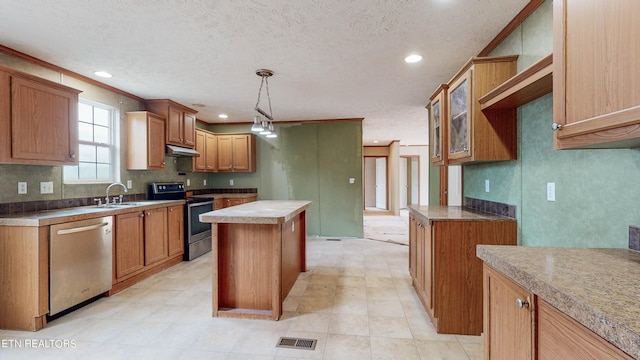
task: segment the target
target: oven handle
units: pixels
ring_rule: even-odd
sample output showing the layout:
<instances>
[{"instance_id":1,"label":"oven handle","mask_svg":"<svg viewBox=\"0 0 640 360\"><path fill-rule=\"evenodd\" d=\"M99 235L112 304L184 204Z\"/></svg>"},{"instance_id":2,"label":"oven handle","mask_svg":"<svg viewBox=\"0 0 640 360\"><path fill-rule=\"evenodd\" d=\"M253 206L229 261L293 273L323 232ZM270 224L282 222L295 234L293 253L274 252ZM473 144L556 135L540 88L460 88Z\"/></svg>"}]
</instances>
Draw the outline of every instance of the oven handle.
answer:
<instances>
[{"instance_id":1,"label":"oven handle","mask_svg":"<svg viewBox=\"0 0 640 360\"><path fill-rule=\"evenodd\" d=\"M200 202L187 204L189 208L200 206L213 205L213 200L211 201Z\"/></svg>"}]
</instances>

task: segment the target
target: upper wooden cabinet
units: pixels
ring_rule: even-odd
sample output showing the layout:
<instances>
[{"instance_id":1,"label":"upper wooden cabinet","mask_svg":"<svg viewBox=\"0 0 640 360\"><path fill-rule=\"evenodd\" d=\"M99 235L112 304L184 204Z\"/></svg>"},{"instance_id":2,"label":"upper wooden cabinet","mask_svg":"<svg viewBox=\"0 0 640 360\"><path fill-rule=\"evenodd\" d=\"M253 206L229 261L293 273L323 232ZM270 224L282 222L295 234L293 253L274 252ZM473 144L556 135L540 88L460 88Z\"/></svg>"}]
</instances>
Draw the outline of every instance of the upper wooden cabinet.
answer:
<instances>
[{"instance_id":1,"label":"upper wooden cabinet","mask_svg":"<svg viewBox=\"0 0 640 360\"><path fill-rule=\"evenodd\" d=\"M165 163L165 146L164 142L165 126L165 119L157 114L145 111L126 112L127 130L127 169L132 170L155 170L164 169Z\"/></svg>"},{"instance_id":2,"label":"upper wooden cabinet","mask_svg":"<svg viewBox=\"0 0 640 360\"><path fill-rule=\"evenodd\" d=\"M161 99L159 100L147 100L146 105L148 110L163 116L166 118L166 143L168 144L190 148L195 148L195 124L197 111L167 99Z\"/></svg>"},{"instance_id":3,"label":"upper wooden cabinet","mask_svg":"<svg viewBox=\"0 0 640 360\"><path fill-rule=\"evenodd\" d=\"M553 65L553 105L554 123L561 128L555 132L554 143L555 149L563 149L584 147L597 148L635 147L640 145L640 51L636 41L640 36L640 1L604 0L580 1L554 0L553 5Z\"/></svg>"},{"instance_id":4,"label":"upper wooden cabinet","mask_svg":"<svg viewBox=\"0 0 640 360\"><path fill-rule=\"evenodd\" d=\"M5 67L0 67L0 162L45 165L78 165L78 95L81 91Z\"/></svg>"},{"instance_id":5,"label":"upper wooden cabinet","mask_svg":"<svg viewBox=\"0 0 640 360\"><path fill-rule=\"evenodd\" d=\"M218 172L256 172L255 141L255 134L217 134L217 160L218 158L217 169Z\"/></svg>"},{"instance_id":6,"label":"upper wooden cabinet","mask_svg":"<svg viewBox=\"0 0 640 360\"><path fill-rule=\"evenodd\" d=\"M447 105L448 97L447 88L448 90L448 85L442 84L430 98L430 121L431 161L433 165L445 165L447 158L447 151L445 151L445 145L447 141L447 132L446 123L448 107Z\"/></svg>"},{"instance_id":7,"label":"upper wooden cabinet","mask_svg":"<svg viewBox=\"0 0 640 360\"><path fill-rule=\"evenodd\" d=\"M213 172L217 171L217 138L215 134L201 129L196 129L195 133L196 135L196 143L195 150L199 152L201 156L192 158L192 171L197 172Z\"/></svg>"},{"instance_id":8,"label":"upper wooden cabinet","mask_svg":"<svg viewBox=\"0 0 640 360\"><path fill-rule=\"evenodd\" d=\"M448 84L446 111L447 147L448 151L446 164L465 164L481 162L516 159L517 147L517 128L516 109L502 109L493 111L489 114L482 113L478 99L513 76L516 72L516 64L517 56L501 56L499 57L475 57L470 59Z\"/></svg>"}]
</instances>

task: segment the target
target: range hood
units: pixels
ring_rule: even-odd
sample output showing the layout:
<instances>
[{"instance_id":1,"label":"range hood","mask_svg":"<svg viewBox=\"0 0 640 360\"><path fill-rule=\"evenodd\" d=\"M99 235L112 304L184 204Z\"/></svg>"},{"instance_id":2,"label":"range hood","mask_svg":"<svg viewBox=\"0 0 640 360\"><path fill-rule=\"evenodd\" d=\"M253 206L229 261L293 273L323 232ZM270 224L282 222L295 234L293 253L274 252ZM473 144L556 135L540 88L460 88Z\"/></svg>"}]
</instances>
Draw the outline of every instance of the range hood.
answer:
<instances>
[{"instance_id":1,"label":"range hood","mask_svg":"<svg viewBox=\"0 0 640 360\"><path fill-rule=\"evenodd\" d=\"M167 155L169 156L180 157L199 157L200 153L192 149L177 146L171 145L166 145L167 149Z\"/></svg>"}]
</instances>

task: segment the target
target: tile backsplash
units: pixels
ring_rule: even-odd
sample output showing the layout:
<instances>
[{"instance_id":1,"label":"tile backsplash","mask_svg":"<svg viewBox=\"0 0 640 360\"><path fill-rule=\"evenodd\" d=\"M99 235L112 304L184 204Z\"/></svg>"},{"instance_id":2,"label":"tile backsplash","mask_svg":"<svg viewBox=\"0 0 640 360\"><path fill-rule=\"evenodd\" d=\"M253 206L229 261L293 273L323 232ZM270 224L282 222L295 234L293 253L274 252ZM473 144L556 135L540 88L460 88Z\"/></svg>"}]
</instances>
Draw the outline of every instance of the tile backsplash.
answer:
<instances>
[{"instance_id":1,"label":"tile backsplash","mask_svg":"<svg viewBox=\"0 0 640 360\"><path fill-rule=\"evenodd\" d=\"M636 226L629 226L629 249L633 250L640 251L640 227Z\"/></svg>"},{"instance_id":2,"label":"tile backsplash","mask_svg":"<svg viewBox=\"0 0 640 360\"><path fill-rule=\"evenodd\" d=\"M516 206L503 203L486 200L472 198L468 197L464 197L464 201L463 206L468 209L481 212L512 218L516 219Z\"/></svg>"}]
</instances>

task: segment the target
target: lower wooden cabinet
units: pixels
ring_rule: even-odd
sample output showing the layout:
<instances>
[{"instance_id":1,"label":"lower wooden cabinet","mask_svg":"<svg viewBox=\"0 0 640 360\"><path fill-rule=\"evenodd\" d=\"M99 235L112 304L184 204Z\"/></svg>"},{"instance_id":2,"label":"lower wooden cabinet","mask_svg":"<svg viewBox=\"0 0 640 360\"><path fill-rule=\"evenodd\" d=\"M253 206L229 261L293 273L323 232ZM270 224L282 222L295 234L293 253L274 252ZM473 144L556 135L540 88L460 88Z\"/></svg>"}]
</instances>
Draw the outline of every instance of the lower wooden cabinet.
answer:
<instances>
[{"instance_id":1,"label":"lower wooden cabinet","mask_svg":"<svg viewBox=\"0 0 640 360\"><path fill-rule=\"evenodd\" d=\"M168 245L167 222L167 208L157 208L144 211L145 247L145 267L168 258Z\"/></svg>"},{"instance_id":2,"label":"lower wooden cabinet","mask_svg":"<svg viewBox=\"0 0 640 360\"><path fill-rule=\"evenodd\" d=\"M114 284L140 271L144 268L144 214L139 211L115 216L115 275Z\"/></svg>"},{"instance_id":3,"label":"lower wooden cabinet","mask_svg":"<svg viewBox=\"0 0 640 360\"><path fill-rule=\"evenodd\" d=\"M234 206L250 202L257 201L257 195L252 196L248 197L235 197L231 196L227 197L227 196L222 195L214 198L214 210L217 210L232 206Z\"/></svg>"},{"instance_id":4,"label":"lower wooden cabinet","mask_svg":"<svg viewBox=\"0 0 640 360\"><path fill-rule=\"evenodd\" d=\"M168 241L168 256L171 257L175 255L182 255L184 252L184 205L168 206L168 221L167 225Z\"/></svg>"},{"instance_id":5,"label":"lower wooden cabinet","mask_svg":"<svg viewBox=\"0 0 640 360\"><path fill-rule=\"evenodd\" d=\"M631 360L631 357L584 326L489 266L484 265L484 360L536 359L541 360Z\"/></svg>"},{"instance_id":6,"label":"lower wooden cabinet","mask_svg":"<svg viewBox=\"0 0 640 360\"><path fill-rule=\"evenodd\" d=\"M413 213L410 216L409 235L410 233L409 265L414 287L437 332L444 334L479 335L483 332L483 298L482 294L483 288L482 261L475 256L476 245L483 244L506 245L515 245L517 240L517 225L515 221L495 220L453 220L429 219Z\"/></svg>"},{"instance_id":7,"label":"lower wooden cabinet","mask_svg":"<svg viewBox=\"0 0 640 360\"><path fill-rule=\"evenodd\" d=\"M113 287L109 294L114 294L149 276L176 264L182 261L182 255L184 251L184 205L172 205L172 206L147 209L143 211L136 211L115 216L114 263L114 272Z\"/></svg>"},{"instance_id":8,"label":"lower wooden cabinet","mask_svg":"<svg viewBox=\"0 0 640 360\"><path fill-rule=\"evenodd\" d=\"M486 360L510 360L514 359L525 360L535 360L534 353L535 335L534 331L535 315L535 309L534 296L497 272L485 265L483 274L484 328L484 351Z\"/></svg>"}]
</instances>

